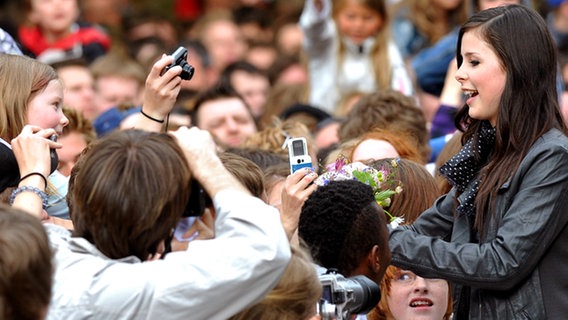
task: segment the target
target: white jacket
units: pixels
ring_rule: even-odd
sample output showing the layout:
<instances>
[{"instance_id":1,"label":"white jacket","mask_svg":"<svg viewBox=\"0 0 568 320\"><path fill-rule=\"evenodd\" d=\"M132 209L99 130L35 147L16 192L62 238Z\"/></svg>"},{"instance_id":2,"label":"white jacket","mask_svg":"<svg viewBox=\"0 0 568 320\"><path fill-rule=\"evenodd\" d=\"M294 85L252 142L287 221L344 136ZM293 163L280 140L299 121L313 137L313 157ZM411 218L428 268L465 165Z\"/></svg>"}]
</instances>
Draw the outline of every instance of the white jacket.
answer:
<instances>
[{"instance_id":1,"label":"white jacket","mask_svg":"<svg viewBox=\"0 0 568 320\"><path fill-rule=\"evenodd\" d=\"M257 198L234 191L221 191L215 196L214 201L217 214L215 239L194 241L189 244L187 251L170 253L161 261L142 262L136 257L115 260L107 258L85 239L71 237L69 231L54 225L45 225L55 254L56 268L52 300L47 319L226 319L251 304L261 300L278 282L286 267L291 254L288 241L280 221L278 211Z\"/></svg>"}]
</instances>

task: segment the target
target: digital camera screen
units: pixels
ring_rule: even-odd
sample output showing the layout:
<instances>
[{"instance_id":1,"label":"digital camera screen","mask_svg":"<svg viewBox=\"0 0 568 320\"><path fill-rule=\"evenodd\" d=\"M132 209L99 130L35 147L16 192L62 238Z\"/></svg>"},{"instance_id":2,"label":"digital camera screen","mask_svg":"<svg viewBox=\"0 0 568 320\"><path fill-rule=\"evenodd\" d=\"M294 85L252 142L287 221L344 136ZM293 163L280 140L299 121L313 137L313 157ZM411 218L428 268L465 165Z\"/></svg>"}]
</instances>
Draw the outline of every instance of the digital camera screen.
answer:
<instances>
[{"instance_id":1,"label":"digital camera screen","mask_svg":"<svg viewBox=\"0 0 568 320\"><path fill-rule=\"evenodd\" d=\"M297 140L292 142L292 146L294 155L295 156L305 155L304 154L303 142L301 140Z\"/></svg>"}]
</instances>

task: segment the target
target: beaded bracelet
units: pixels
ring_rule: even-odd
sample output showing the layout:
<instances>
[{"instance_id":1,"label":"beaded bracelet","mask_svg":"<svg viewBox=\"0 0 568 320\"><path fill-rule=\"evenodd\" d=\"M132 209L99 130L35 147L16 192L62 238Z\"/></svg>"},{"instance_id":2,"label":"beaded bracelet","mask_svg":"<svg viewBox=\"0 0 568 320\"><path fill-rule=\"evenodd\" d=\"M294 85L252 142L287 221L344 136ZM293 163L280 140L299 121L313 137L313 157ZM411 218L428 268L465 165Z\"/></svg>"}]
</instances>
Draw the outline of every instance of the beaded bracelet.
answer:
<instances>
[{"instance_id":1,"label":"beaded bracelet","mask_svg":"<svg viewBox=\"0 0 568 320\"><path fill-rule=\"evenodd\" d=\"M38 188L29 186L22 186L12 191L9 201L12 206L17 195L23 192L32 192L36 194L41 198L42 202L42 207L44 210L47 209L48 203L48 197L46 193Z\"/></svg>"}]
</instances>

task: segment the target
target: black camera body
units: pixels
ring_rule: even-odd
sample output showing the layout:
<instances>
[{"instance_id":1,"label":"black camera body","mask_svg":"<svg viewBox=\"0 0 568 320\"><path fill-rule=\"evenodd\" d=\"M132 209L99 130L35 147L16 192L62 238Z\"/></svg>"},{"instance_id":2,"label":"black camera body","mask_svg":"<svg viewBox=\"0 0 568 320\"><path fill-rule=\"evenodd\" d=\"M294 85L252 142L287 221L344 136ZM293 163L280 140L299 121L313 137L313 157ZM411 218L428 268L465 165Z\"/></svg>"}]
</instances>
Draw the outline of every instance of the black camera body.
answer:
<instances>
[{"instance_id":1,"label":"black camera body","mask_svg":"<svg viewBox=\"0 0 568 320\"><path fill-rule=\"evenodd\" d=\"M317 304L317 310L322 320L337 320L350 319L352 314L366 314L377 305L380 299L380 291L379 287L375 282L363 275L359 275L347 278L333 270L328 270L326 273L319 276L320 281L323 290L321 299Z\"/></svg>"},{"instance_id":2,"label":"black camera body","mask_svg":"<svg viewBox=\"0 0 568 320\"><path fill-rule=\"evenodd\" d=\"M182 46L180 46L170 55L175 59L170 65L166 66L162 73L162 74L171 68L178 65L182 67L182 71L180 77L185 80L189 80L193 77L194 73L194 67L190 65L187 61L188 52L187 49Z\"/></svg>"},{"instance_id":3,"label":"black camera body","mask_svg":"<svg viewBox=\"0 0 568 320\"><path fill-rule=\"evenodd\" d=\"M182 217L199 217L204 213L206 208L212 204L212 200L197 180L194 177L190 182L190 186L191 192L190 197L182 215Z\"/></svg>"},{"instance_id":4,"label":"black camera body","mask_svg":"<svg viewBox=\"0 0 568 320\"><path fill-rule=\"evenodd\" d=\"M56 151L56 149L50 149L50 153L51 169L50 173L52 173L57 169L59 161L58 155ZM50 136L50 140L57 142L57 136L56 134L52 134L54 135Z\"/></svg>"}]
</instances>

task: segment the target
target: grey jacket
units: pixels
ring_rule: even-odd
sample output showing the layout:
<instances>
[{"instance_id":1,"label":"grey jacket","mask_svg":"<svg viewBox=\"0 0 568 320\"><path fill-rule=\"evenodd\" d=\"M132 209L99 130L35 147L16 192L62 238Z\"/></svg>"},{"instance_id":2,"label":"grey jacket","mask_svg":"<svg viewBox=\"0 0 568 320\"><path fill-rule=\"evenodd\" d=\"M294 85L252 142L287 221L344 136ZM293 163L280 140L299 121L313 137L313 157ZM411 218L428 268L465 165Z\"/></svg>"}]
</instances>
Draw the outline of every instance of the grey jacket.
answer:
<instances>
[{"instance_id":1,"label":"grey jacket","mask_svg":"<svg viewBox=\"0 0 568 320\"><path fill-rule=\"evenodd\" d=\"M410 269L421 276L431 278L444 278L455 284L455 305L467 306L467 314L469 319L564 319L568 313L568 181L568 138L554 128L541 137L532 147L515 174L501 186L496 200L493 218L485 224L485 237L476 241L478 235L471 228L474 217L454 216L455 202L461 200L454 189L437 200L433 206L423 213L413 225L392 230L389 242L392 252L392 264L405 269Z\"/></svg>"}]
</instances>

